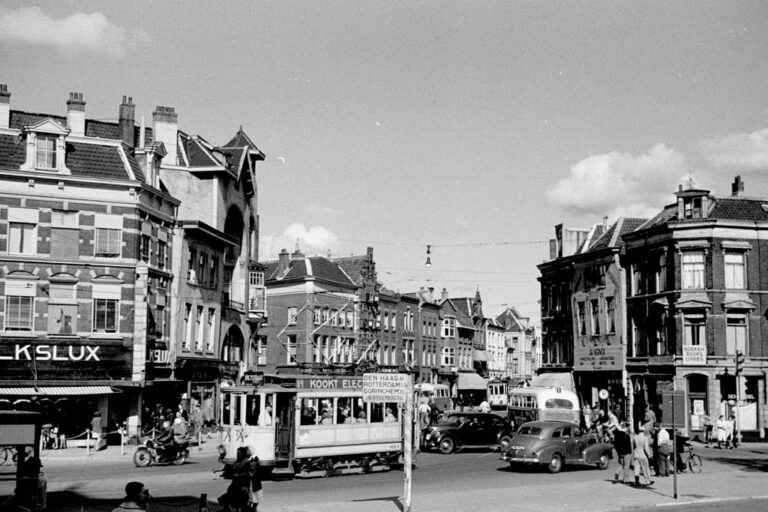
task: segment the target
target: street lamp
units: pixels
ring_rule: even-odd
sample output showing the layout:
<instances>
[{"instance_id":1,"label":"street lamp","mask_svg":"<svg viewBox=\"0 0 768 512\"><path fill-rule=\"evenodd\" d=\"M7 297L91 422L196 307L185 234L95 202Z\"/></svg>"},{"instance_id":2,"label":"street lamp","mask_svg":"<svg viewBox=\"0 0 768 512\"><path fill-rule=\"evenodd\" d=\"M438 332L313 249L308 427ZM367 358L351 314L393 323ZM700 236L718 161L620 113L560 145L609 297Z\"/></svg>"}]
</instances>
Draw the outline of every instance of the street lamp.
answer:
<instances>
[{"instance_id":1,"label":"street lamp","mask_svg":"<svg viewBox=\"0 0 768 512\"><path fill-rule=\"evenodd\" d=\"M427 254L425 265L427 267L431 267L431 260L430 256L431 252L431 245L427 245L427 250L426 254Z\"/></svg>"}]
</instances>

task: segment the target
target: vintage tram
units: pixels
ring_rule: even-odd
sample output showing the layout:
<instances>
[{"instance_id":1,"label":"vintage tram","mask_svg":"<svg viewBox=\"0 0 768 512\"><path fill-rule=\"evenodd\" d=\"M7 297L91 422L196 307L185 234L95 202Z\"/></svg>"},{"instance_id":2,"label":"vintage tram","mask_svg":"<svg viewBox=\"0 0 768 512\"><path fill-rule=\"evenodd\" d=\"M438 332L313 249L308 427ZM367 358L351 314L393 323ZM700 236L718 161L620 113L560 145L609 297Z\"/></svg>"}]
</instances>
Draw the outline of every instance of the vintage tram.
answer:
<instances>
[{"instance_id":1,"label":"vintage tram","mask_svg":"<svg viewBox=\"0 0 768 512\"><path fill-rule=\"evenodd\" d=\"M363 402L362 376L336 377L300 378L278 384L266 384L247 386L235 386L222 388L220 435L220 449L224 457L233 457L238 447L246 446L259 457L263 469L285 476L308 477L350 473L363 473L389 470L398 460L403 450L402 411L395 403Z\"/></svg>"}]
</instances>

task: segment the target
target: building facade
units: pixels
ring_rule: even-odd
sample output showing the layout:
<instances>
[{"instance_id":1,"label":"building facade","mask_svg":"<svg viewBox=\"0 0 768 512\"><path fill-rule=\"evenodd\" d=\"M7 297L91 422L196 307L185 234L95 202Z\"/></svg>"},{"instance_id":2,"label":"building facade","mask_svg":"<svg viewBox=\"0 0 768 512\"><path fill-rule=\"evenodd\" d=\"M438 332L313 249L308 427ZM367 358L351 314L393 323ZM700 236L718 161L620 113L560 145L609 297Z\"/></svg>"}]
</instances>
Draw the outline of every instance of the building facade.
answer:
<instances>
[{"instance_id":1,"label":"building facade","mask_svg":"<svg viewBox=\"0 0 768 512\"><path fill-rule=\"evenodd\" d=\"M104 429L113 429L125 422L132 433L139 429L143 389L152 378L151 359L155 348L168 341L168 299L173 275L169 265L174 252L171 244L179 201L157 184L155 177L165 148L151 144L137 147L132 100L123 98L117 123L86 120L85 102L81 93L70 93L66 116L30 113L10 109L10 94L5 86L0 86L0 289L2 314L0 391L5 406L32 407L44 413L65 435L76 435L88 428L95 411L100 412Z\"/></svg>"},{"instance_id":2,"label":"building facade","mask_svg":"<svg viewBox=\"0 0 768 512\"><path fill-rule=\"evenodd\" d=\"M767 424L765 382L768 331L767 310L766 234L768 227L768 200L744 196L742 181L737 176L731 197L715 197L709 191L695 188L692 184L677 191L676 202L667 206L655 217L624 237L626 252L623 263L627 271L628 360L627 365L637 417L646 405L658 410L662 392L670 389L685 390L688 402L687 426L694 435L702 435L705 417L736 415L744 436L763 439ZM737 373L736 358L742 360Z\"/></svg>"}]
</instances>

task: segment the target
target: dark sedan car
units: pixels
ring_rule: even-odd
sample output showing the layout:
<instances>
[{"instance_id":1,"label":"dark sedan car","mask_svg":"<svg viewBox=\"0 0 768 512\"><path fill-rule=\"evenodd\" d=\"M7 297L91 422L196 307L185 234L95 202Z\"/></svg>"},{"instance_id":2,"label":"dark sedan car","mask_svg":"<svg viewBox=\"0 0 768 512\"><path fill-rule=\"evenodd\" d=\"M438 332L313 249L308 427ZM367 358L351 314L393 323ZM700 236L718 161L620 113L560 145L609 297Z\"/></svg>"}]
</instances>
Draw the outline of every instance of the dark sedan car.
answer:
<instances>
[{"instance_id":1,"label":"dark sedan car","mask_svg":"<svg viewBox=\"0 0 768 512\"><path fill-rule=\"evenodd\" d=\"M435 425L431 425L425 428L422 433L423 446L425 450L432 449L437 449L442 453L448 454L459 448L471 448L494 447L501 444L502 450L512 438L513 430L508 421L496 415L487 413L452 413L446 416Z\"/></svg>"},{"instance_id":2,"label":"dark sedan car","mask_svg":"<svg viewBox=\"0 0 768 512\"><path fill-rule=\"evenodd\" d=\"M525 423L521 426L507 446L502 449L501 459L513 465L520 463L539 464L546 465L551 473L558 473L566 463L596 464L599 469L606 469L612 456L613 450L612 445L599 441L595 434L583 433L578 425L569 422L553 421L537 421Z\"/></svg>"}]
</instances>

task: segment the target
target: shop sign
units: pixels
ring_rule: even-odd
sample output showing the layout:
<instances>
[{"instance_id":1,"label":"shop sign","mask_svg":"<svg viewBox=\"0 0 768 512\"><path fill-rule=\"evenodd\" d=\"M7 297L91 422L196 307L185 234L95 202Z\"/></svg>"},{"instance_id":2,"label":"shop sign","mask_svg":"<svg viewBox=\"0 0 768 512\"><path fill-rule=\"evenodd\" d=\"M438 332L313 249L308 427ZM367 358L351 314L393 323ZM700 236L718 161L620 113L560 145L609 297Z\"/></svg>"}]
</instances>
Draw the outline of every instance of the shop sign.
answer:
<instances>
[{"instance_id":1,"label":"shop sign","mask_svg":"<svg viewBox=\"0 0 768 512\"><path fill-rule=\"evenodd\" d=\"M149 362L153 363L157 365L166 365L170 364L170 350L153 350L149 352L150 353Z\"/></svg>"},{"instance_id":2,"label":"shop sign","mask_svg":"<svg viewBox=\"0 0 768 512\"><path fill-rule=\"evenodd\" d=\"M624 351L622 345L612 345L608 344L601 340L596 342L576 343L574 347L574 371L589 371L602 370L619 371L623 369Z\"/></svg>"},{"instance_id":3,"label":"shop sign","mask_svg":"<svg viewBox=\"0 0 768 512\"><path fill-rule=\"evenodd\" d=\"M296 380L296 388L304 390L344 390L348 391L352 390L359 391L363 389L363 381L362 377L346 377L342 378L300 378Z\"/></svg>"},{"instance_id":4,"label":"shop sign","mask_svg":"<svg viewBox=\"0 0 768 512\"><path fill-rule=\"evenodd\" d=\"M682 347L683 361L683 365L707 365L707 352L706 345L684 345Z\"/></svg>"},{"instance_id":5,"label":"shop sign","mask_svg":"<svg viewBox=\"0 0 768 512\"><path fill-rule=\"evenodd\" d=\"M41 344L37 345L27 344L6 345L0 356L0 360L15 361L100 361L99 354L100 346L82 345L55 345Z\"/></svg>"}]
</instances>

